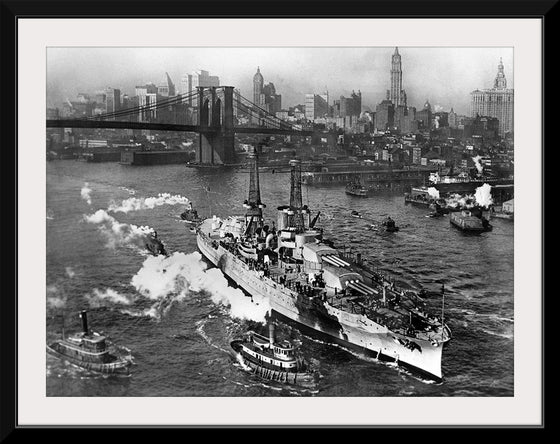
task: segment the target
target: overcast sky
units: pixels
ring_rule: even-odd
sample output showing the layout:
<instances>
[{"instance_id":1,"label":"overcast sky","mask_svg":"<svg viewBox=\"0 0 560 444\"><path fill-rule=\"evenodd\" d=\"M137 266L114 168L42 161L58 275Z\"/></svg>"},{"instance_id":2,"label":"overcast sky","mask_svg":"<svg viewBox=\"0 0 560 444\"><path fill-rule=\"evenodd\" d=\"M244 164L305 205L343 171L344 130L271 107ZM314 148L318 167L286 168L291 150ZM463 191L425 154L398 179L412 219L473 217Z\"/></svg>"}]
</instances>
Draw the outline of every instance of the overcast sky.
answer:
<instances>
[{"instance_id":1,"label":"overcast sky","mask_svg":"<svg viewBox=\"0 0 560 444\"><path fill-rule=\"evenodd\" d=\"M75 100L78 92L93 93L106 87L120 88L122 93L134 95L134 87L148 82L159 84L167 71L180 93L180 81L183 74L202 69L220 77L220 85L236 86L246 98L252 100L252 79L258 65L266 83L274 83L277 93L282 95L282 108L304 103L304 94L313 92L318 94L328 90L331 103L341 95L348 96L353 90L362 92L362 106L373 109L384 98L390 86L391 57L395 47L325 48L79 48L47 48L47 106L59 106L66 99ZM470 114L470 92L476 89L492 88L500 56L503 60L508 88L514 88L513 67L513 48L438 48L398 47L402 57L403 87L407 93L409 106L421 108L427 99L435 107L448 111L451 107L460 114Z\"/></svg>"}]
</instances>

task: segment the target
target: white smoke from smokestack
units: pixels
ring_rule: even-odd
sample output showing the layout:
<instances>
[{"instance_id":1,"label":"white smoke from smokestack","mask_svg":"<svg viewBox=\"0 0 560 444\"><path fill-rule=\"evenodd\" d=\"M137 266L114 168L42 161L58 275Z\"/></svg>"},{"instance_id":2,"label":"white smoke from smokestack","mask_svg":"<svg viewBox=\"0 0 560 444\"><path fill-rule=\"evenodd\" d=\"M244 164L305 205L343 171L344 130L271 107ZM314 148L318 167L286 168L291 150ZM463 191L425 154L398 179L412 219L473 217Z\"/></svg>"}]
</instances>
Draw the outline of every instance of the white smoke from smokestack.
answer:
<instances>
[{"instance_id":1,"label":"white smoke from smokestack","mask_svg":"<svg viewBox=\"0 0 560 444\"><path fill-rule=\"evenodd\" d=\"M165 305L169 306L172 302L181 300L191 292L205 292L210 294L212 301L217 304L221 304L229 308L231 316L242 319L248 319L258 322L264 323L266 313L271 309L267 299L258 296L250 297L245 295L242 290L230 287L227 280L221 271L216 268L208 269L207 264L203 261L200 253L196 252L189 254L175 252L167 257L163 256L149 257L145 260L141 269L132 279L131 283L139 293L148 298L158 302L152 307Z\"/></svg>"},{"instance_id":2,"label":"white smoke from smokestack","mask_svg":"<svg viewBox=\"0 0 560 444\"><path fill-rule=\"evenodd\" d=\"M138 226L131 224L121 223L111 216L104 210L101 209L90 215L84 215L84 218L87 222L99 225L99 230L105 235L108 240L108 246L114 248L118 245L134 245L145 249L146 243L150 242L154 230L147 226Z\"/></svg>"},{"instance_id":3,"label":"white smoke from smokestack","mask_svg":"<svg viewBox=\"0 0 560 444\"><path fill-rule=\"evenodd\" d=\"M106 301L116 304L129 305L133 302L125 296L120 294L116 291L110 288L105 289L105 291L102 291L96 288L93 290L93 294L86 294L85 296L89 303L91 307L96 308L100 307L104 305Z\"/></svg>"},{"instance_id":4,"label":"white smoke from smokestack","mask_svg":"<svg viewBox=\"0 0 560 444\"><path fill-rule=\"evenodd\" d=\"M160 193L158 197L138 198L130 198L123 201L119 206L115 203L111 203L107 211L129 213L127 212L148 209L152 209L157 206L168 205L185 205L190 202L187 198L180 195L172 195L168 193Z\"/></svg>"},{"instance_id":5,"label":"white smoke from smokestack","mask_svg":"<svg viewBox=\"0 0 560 444\"><path fill-rule=\"evenodd\" d=\"M472 159L475 163L475 167L476 167L479 174L482 174L483 172L483 167L480 161L481 160L481 156L477 155L478 156L472 157Z\"/></svg>"},{"instance_id":6,"label":"white smoke from smokestack","mask_svg":"<svg viewBox=\"0 0 560 444\"><path fill-rule=\"evenodd\" d=\"M431 197L435 199L439 199L440 197L439 190L438 190L434 187L429 187L427 190L427 191L430 196Z\"/></svg>"},{"instance_id":7,"label":"white smoke from smokestack","mask_svg":"<svg viewBox=\"0 0 560 444\"><path fill-rule=\"evenodd\" d=\"M86 201L89 204L87 205L91 205L92 201L91 200L90 194L92 190L89 187L88 183L86 182L82 188L81 191L81 195L82 199Z\"/></svg>"},{"instance_id":8,"label":"white smoke from smokestack","mask_svg":"<svg viewBox=\"0 0 560 444\"><path fill-rule=\"evenodd\" d=\"M475 192L475 197L476 203L482 207L487 208L494 202L491 195L491 188L492 188L489 184L485 183L482 186L477 188Z\"/></svg>"}]
</instances>

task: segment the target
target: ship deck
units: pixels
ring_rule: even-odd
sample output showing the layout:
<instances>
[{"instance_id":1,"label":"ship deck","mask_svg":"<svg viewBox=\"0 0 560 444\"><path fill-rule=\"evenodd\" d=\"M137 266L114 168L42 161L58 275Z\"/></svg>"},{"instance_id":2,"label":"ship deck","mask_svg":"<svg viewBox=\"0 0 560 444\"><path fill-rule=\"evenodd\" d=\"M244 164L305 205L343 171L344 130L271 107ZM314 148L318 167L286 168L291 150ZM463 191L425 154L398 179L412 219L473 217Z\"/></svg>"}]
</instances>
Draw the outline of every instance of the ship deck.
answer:
<instances>
[{"instance_id":1,"label":"ship deck","mask_svg":"<svg viewBox=\"0 0 560 444\"><path fill-rule=\"evenodd\" d=\"M305 297L311 303L314 298L325 300L333 307L342 311L355 314L362 314L371 320L379 324L384 325L392 331L403 335L430 341L441 341L442 335L440 320L435 317L430 317L423 310L421 302L413 300L414 296L394 286L394 284L384 280L380 275L366 270L344 255L344 260L351 264L346 268L361 275L365 286L373 291L358 291L352 288L348 288L342 292L331 287L309 281L309 275L304 271L302 262L293 261L272 260L266 265L255 260L246 258L238 251L236 243L220 236L219 231L211 229L211 220L205 220L199 228L199 233L210 242L216 243L247 264L249 269ZM409 329L410 321L413 316L416 324L421 324L421 328L416 328L413 333ZM383 296L383 288L385 288L385 302Z\"/></svg>"}]
</instances>

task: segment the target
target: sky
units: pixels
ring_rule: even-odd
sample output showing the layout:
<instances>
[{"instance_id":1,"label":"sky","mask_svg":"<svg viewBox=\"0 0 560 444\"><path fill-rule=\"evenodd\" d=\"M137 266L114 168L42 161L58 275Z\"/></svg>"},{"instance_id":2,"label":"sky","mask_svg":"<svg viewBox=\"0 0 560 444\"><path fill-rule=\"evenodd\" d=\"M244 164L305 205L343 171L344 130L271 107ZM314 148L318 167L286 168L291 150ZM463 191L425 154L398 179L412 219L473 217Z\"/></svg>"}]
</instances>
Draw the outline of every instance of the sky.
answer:
<instances>
[{"instance_id":1,"label":"sky","mask_svg":"<svg viewBox=\"0 0 560 444\"><path fill-rule=\"evenodd\" d=\"M243 96L252 101L252 80L258 66L263 76L265 84L271 82L275 85L277 94L282 94L282 108L304 103L305 93L321 94L327 89L330 103L342 95L348 97L353 90L362 92L362 107L374 111L377 103L384 99L390 86L391 57L395 47L315 47L265 48L250 47L238 48L206 48L72 47L48 47L47 52L47 107L60 106L65 99L74 100L79 92L90 93L109 87L118 88L123 94L134 95L134 87L149 82L159 84L168 72L179 93L182 75L202 69L220 77L220 84L238 88ZM470 92L476 89L492 88L498 69L498 61L502 58L508 88L514 88L513 63L513 48L461 47L398 47L402 58L403 87L406 91L409 105L420 109L428 99L434 110L453 111L466 115L470 115Z\"/></svg>"}]
</instances>

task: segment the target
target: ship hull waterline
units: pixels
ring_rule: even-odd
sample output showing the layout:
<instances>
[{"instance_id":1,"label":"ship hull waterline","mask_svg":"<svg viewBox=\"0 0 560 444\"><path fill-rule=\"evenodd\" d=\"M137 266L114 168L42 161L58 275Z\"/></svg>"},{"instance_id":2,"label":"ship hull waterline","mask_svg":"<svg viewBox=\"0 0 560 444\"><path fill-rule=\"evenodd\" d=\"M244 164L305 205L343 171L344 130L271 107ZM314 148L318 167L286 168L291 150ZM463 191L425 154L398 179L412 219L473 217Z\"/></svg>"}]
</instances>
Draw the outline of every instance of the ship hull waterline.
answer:
<instances>
[{"instance_id":1,"label":"ship hull waterline","mask_svg":"<svg viewBox=\"0 0 560 444\"><path fill-rule=\"evenodd\" d=\"M318 312L316 307L305 307L305 298L267 278L258 275L243 262L218 244L216 249L206 237L199 232L197 236L197 245L200 252L207 260L222 271L228 278L250 295L259 295L269 300L272 313L288 323L301 327L301 331L318 338L376 358L380 361L393 362L419 376L438 382L442 382L441 362L444 343L433 344L425 340L407 338L373 322L364 316L358 316L347 313L330 306Z\"/></svg>"},{"instance_id":2,"label":"ship hull waterline","mask_svg":"<svg viewBox=\"0 0 560 444\"><path fill-rule=\"evenodd\" d=\"M131 363L128 361L121 361L113 363L98 363L86 362L64 354L56 350L51 346L47 345L46 350L49 354L62 360L65 360L77 366L90 371L107 374L130 375L130 369Z\"/></svg>"}]
</instances>

